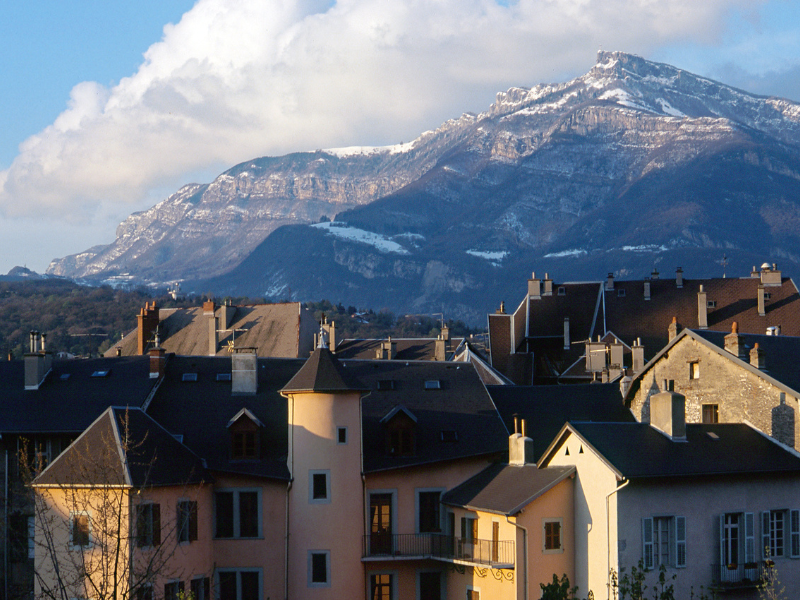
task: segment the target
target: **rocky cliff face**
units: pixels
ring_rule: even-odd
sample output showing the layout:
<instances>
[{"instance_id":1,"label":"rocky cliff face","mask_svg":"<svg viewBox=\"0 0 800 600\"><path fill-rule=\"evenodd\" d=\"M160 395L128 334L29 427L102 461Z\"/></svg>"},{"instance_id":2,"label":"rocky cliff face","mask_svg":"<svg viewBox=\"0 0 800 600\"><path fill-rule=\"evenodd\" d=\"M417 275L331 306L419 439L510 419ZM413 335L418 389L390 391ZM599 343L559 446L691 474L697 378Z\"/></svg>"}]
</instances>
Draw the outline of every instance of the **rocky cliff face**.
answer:
<instances>
[{"instance_id":1,"label":"rocky cliff face","mask_svg":"<svg viewBox=\"0 0 800 600\"><path fill-rule=\"evenodd\" d=\"M601 278L609 271L642 277L657 263L697 267L696 276L722 275L721 256L742 273L767 259L800 262L800 204L800 105L787 100L757 97L672 67L625 54L600 52L595 66L586 75L565 83L507 90L484 114L462 116L404 146L361 151L324 151L255 160L235 167L207 186L188 186L149 211L132 216L120 226L115 244L54 262L50 270L72 275L103 277L124 271L146 280L191 279L201 272L219 277L197 284L226 293L305 299L325 296L355 304L439 312L445 305L453 315L476 320L501 300L515 298L531 268L552 270L559 278ZM323 216L336 215L337 224L308 225Z\"/></svg>"}]
</instances>

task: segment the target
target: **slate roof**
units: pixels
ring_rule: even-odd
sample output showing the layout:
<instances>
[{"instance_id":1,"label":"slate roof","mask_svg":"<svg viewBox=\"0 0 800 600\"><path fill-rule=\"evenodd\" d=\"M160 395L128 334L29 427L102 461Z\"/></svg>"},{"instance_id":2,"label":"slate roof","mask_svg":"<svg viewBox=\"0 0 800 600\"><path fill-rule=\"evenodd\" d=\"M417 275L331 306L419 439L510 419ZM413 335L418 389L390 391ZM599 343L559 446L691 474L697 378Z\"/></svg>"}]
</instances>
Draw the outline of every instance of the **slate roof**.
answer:
<instances>
[{"instance_id":1,"label":"slate roof","mask_svg":"<svg viewBox=\"0 0 800 600\"><path fill-rule=\"evenodd\" d=\"M395 346L394 360L434 360L436 338L392 338L392 342ZM346 339L339 343L335 350L336 356L341 359L376 359L376 351L380 350L383 339ZM462 347L464 343L464 338L451 338L446 347L446 360L452 360L454 356Z\"/></svg>"},{"instance_id":2,"label":"slate roof","mask_svg":"<svg viewBox=\"0 0 800 600\"><path fill-rule=\"evenodd\" d=\"M229 307L235 311L226 332L219 332L218 355L227 355L229 341L239 347L256 348L258 356L293 358L302 357L313 345L313 335L315 327L312 314L299 303L282 303ZM202 307L159 309L159 330L160 345L169 353L188 356L207 356L209 352L209 332L208 319ZM137 354L138 332L135 328L105 353L107 357L116 357L117 347L122 348L122 356L132 356ZM307 313L304 318L308 323L308 331L301 331L301 310ZM217 307L216 315L220 315L221 308ZM225 329L221 322L218 329ZM307 339L301 339L301 335L305 335Z\"/></svg>"},{"instance_id":3,"label":"slate roof","mask_svg":"<svg viewBox=\"0 0 800 600\"><path fill-rule=\"evenodd\" d=\"M491 465L465 482L442 495L443 504L475 510L479 510L511 516L518 513L529 504L575 472L575 467L569 466L538 469L535 465L515 466L497 463Z\"/></svg>"},{"instance_id":4,"label":"slate roof","mask_svg":"<svg viewBox=\"0 0 800 600\"><path fill-rule=\"evenodd\" d=\"M545 453L541 464L546 466L549 459L562 445L568 432L576 434L600 455L619 476L631 479L745 474L786 473L800 474L800 455L784 447L746 424L686 424L686 442L673 441L650 425L642 423L599 423L571 422L564 427Z\"/></svg>"},{"instance_id":5,"label":"slate roof","mask_svg":"<svg viewBox=\"0 0 800 600\"><path fill-rule=\"evenodd\" d=\"M140 488L155 486L190 484L208 480L202 461L198 457L140 409L130 408L110 407L99 417L35 479L34 485L107 485Z\"/></svg>"},{"instance_id":6,"label":"slate roof","mask_svg":"<svg viewBox=\"0 0 800 600\"><path fill-rule=\"evenodd\" d=\"M287 400L278 393L300 369L306 361L299 359L258 359L258 387L255 395L232 395L230 378L232 363L231 357L193 357L171 356L163 383L146 410L149 415L164 426L170 433L183 436L183 443L207 461L208 470L288 480L289 472L286 464L287 454ZM250 411L264 426L261 432L261 460L232 460L230 456L230 432L227 425L243 409ZM196 381L184 381L183 374L196 373Z\"/></svg>"},{"instance_id":7,"label":"slate roof","mask_svg":"<svg viewBox=\"0 0 800 600\"><path fill-rule=\"evenodd\" d=\"M0 433L28 433L41 432L78 434L86 429L104 410L113 405L121 406L142 407L158 381L149 377L149 356L110 359L106 358L79 360L54 360L52 370L38 390L24 390L24 361L0 361ZM92 377L93 373L108 372L104 377Z\"/></svg>"},{"instance_id":8,"label":"slate roof","mask_svg":"<svg viewBox=\"0 0 800 600\"><path fill-rule=\"evenodd\" d=\"M488 386L487 388L509 432L514 430L513 418L516 413L526 420L526 434L533 440L535 461L538 460L567 421L622 422L635 422L633 415L623 404L618 384L602 384L521 386Z\"/></svg>"},{"instance_id":9,"label":"slate roof","mask_svg":"<svg viewBox=\"0 0 800 600\"><path fill-rule=\"evenodd\" d=\"M344 368L336 356L327 348L316 348L303 366L281 391L282 393L299 392L327 392L364 391L368 389L349 371Z\"/></svg>"}]
</instances>

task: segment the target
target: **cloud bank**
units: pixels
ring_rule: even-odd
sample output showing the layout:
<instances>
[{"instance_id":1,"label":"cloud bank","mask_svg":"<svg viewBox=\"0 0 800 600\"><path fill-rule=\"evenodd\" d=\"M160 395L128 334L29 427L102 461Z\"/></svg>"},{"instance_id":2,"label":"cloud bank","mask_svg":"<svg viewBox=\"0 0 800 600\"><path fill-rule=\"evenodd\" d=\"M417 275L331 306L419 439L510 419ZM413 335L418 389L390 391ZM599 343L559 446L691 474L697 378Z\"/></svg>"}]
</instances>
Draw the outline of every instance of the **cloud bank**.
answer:
<instances>
[{"instance_id":1,"label":"cloud bank","mask_svg":"<svg viewBox=\"0 0 800 600\"><path fill-rule=\"evenodd\" d=\"M406 141L464 111L485 109L497 90L559 80L588 70L599 47L648 55L657 47L682 43L717 44L730 11L754 4L746 0L519 0L506 6L491 0L230 0L200 0L177 24L165 27L163 38L147 50L139 70L110 88L94 82L81 82L72 89L67 109L50 126L25 141L12 165L0 174L0 215L6 219L52 217L79 227L98 221L98 215L122 217L148 203L155 190L176 189L191 174L261 156L336 146L385 144Z\"/></svg>"}]
</instances>

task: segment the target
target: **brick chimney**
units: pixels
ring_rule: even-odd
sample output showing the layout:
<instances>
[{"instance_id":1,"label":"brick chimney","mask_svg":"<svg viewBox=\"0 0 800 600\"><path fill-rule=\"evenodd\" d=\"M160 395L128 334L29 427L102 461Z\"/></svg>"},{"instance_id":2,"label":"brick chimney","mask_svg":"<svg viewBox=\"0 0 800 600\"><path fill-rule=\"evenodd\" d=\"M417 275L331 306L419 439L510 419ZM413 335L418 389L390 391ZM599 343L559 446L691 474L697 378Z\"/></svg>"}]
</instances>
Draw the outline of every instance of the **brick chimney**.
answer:
<instances>
[{"instance_id":1,"label":"brick chimney","mask_svg":"<svg viewBox=\"0 0 800 600\"><path fill-rule=\"evenodd\" d=\"M514 433L509 438L509 465L516 466L523 466L527 464L534 464L534 453L533 440L526 435L526 421L515 414L514 417Z\"/></svg>"},{"instance_id":2,"label":"brick chimney","mask_svg":"<svg viewBox=\"0 0 800 600\"><path fill-rule=\"evenodd\" d=\"M30 352L24 355L24 390L38 390L41 385L44 381L52 368L52 353L45 351L45 343L46 334L43 334L38 331L30 331Z\"/></svg>"},{"instance_id":3,"label":"brick chimney","mask_svg":"<svg viewBox=\"0 0 800 600\"><path fill-rule=\"evenodd\" d=\"M137 355L145 355L148 347L150 338L153 334L159 324L159 310L154 300L151 304L147 303L137 316Z\"/></svg>"},{"instance_id":4,"label":"brick chimney","mask_svg":"<svg viewBox=\"0 0 800 600\"><path fill-rule=\"evenodd\" d=\"M679 327L676 316L673 316L672 321L668 327L668 340L671 341L678 335L679 331Z\"/></svg>"},{"instance_id":5,"label":"brick chimney","mask_svg":"<svg viewBox=\"0 0 800 600\"><path fill-rule=\"evenodd\" d=\"M765 291L764 284L759 284L757 292L757 296L758 316L765 316Z\"/></svg>"},{"instance_id":6,"label":"brick chimney","mask_svg":"<svg viewBox=\"0 0 800 600\"><path fill-rule=\"evenodd\" d=\"M701 283L698 294L698 329L708 329L707 308L707 294L702 284Z\"/></svg>"},{"instance_id":7,"label":"brick chimney","mask_svg":"<svg viewBox=\"0 0 800 600\"><path fill-rule=\"evenodd\" d=\"M531 299L537 300L541 299L541 281L536 278L535 272L532 273L532 278L528 280L528 294Z\"/></svg>"},{"instance_id":8,"label":"brick chimney","mask_svg":"<svg viewBox=\"0 0 800 600\"><path fill-rule=\"evenodd\" d=\"M543 293L544 296L552 296L553 288L553 280L549 278L549 274L547 272L543 281L544 290Z\"/></svg>"},{"instance_id":9,"label":"brick chimney","mask_svg":"<svg viewBox=\"0 0 800 600\"><path fill-rule=\"evenodd\" d=\"M746 359L746 352L743 338L739 333L738 323L734 321L732 324L731 333L727 334L724 339L724 349L740 359Z\"/></svg>"},{"instance_id":10,"label":"brick chimney","mask_svg":"<svg viewBox=\"0 0 800 600\"><path fill-rule=\"evenodd\" d=\"M650 280L646 278L644 282L644 300L648 302L651 298L651 284Z\"/></svg>"},{"instance_id":11,"label":"brick chimney","mask_svg":"<svg viewBox=\"0 0 800 600\"><path fill-rule=\"evenodd\" d=\"M165 371L166 355L166 351L161 347L155 347L150 349L149 354L150 358L149 362L150 366L149 378L153 379L157 379L163 376Z\"/></svg>"},{"instance_id":12,"label":"brick chimney","mask_svg":"<svg viewBox=\"0 0 800 600\"><path fill-rule=\"evenodd\" d=\"M676 286L679 290L683 288L683 271L681 267L678 267L676 271Z\"/></svg>"},{"instance_id":13,"label":"brick chimney","mask_svg":"<svg viewBox=\"0 0 800 600\"><path fill-rule=\"evenodd\" d=\"M613 272L609 272L611 273L608 273L607 280L605 286L605 290L608 291L612 291L614 288L614 276Z\"/></svg>"},{"instance_id":14,"label":"brick chimney","mask_svg":"<svg viewBox=\"0 0 800 600\"><path fill-rule=\"evenodd\" d=\"M636 374L642 371L645 363L644 356L644 347L642 346L640 338L637 338L632 348L632 368L635 374Z\"/></svg>"},{"instance_id":15,"label":"brick chimney","mask_svg":"<svg viewBox=\"0 0 800 600\"><path fill-rule=\"evenodd\" d=\"M685 397L672 391L664 391L650 396L650 425L664 433L674 441L685 441L686 437L685 406ZM665 379L663 388L667 390L668 385Z\"/></svg>"},{"instance_id":16,"label":"brick chimney","mask_svg":"<svg viewBox=\"0 0 800 600\"><path fill-rule=\"evenodd\" d=\"M760 370L766 370L765 352L760 348L759 343L755 343L753 348L750 351L750 364Z\"/></svg>"},{"instance_id":17,"label":"brick chimney","mask_svg":"<svg viewBox=\"0 0 800 600\"><path fill-rule=\"evenodd\" d=\"M255 348L238 348L232 356L232 394L253 395L257 392L258 383L257 356Z\"/></svg>"}]
</instances>

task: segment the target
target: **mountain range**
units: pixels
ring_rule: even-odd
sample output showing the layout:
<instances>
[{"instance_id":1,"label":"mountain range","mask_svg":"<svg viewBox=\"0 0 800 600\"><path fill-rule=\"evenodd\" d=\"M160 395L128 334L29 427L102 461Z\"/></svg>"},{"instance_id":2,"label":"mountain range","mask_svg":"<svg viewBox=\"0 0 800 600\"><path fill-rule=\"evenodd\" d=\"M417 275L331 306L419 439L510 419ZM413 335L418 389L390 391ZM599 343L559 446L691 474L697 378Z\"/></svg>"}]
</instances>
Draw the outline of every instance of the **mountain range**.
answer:
<instances>
[{"instance_id":1,"label":"mountain range","mask_svg":"<svg viewBox=\"0 0 800 600\"><path fill-rule=\"evenodd\" d=\"M788 100L757 96L670 66L625 53L600 51L593 69L572 81L502 91L485 113L461 115L407 143L389 147L322 150L255 159L233 167L208 184L189 184L149 210L133 214L118 227L115 242L51 262L48 273L89 281L128 280L145 283L181 281L184 290L299 300L327 298L349 304L420 313L444 312L446 316L478 323L503 300L517 301L532 270L549 273L557 281L604 278L608 271L622 277L644 277L656 268L666 272L682 265L687 278L748 274L752 265L778 261L790 275L800 263L800 104Z\"/></svg>"}]
</instances>

